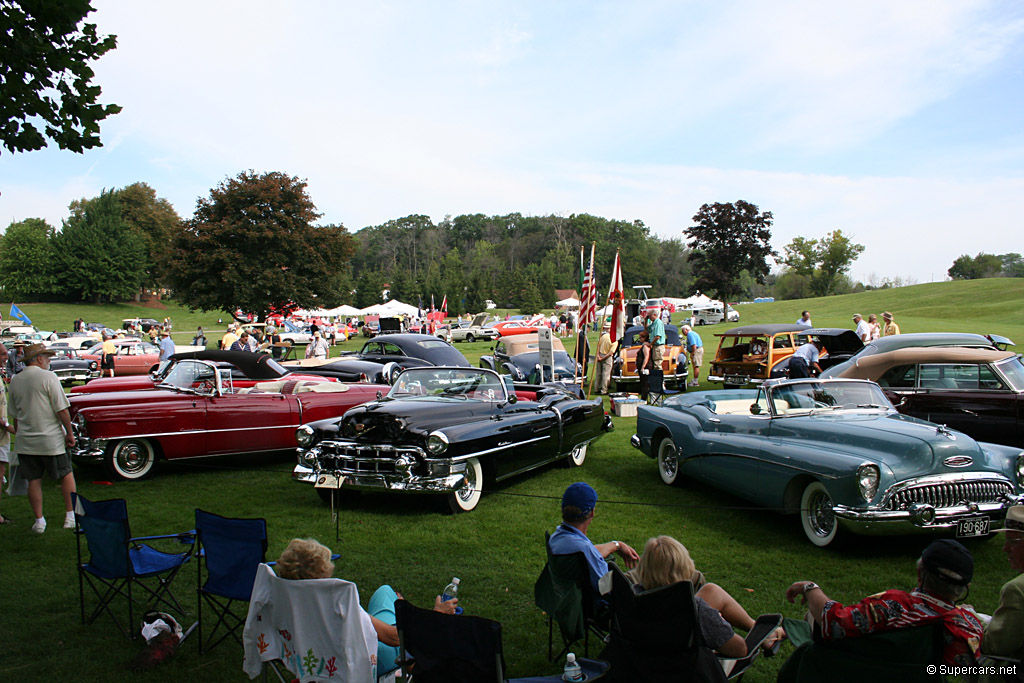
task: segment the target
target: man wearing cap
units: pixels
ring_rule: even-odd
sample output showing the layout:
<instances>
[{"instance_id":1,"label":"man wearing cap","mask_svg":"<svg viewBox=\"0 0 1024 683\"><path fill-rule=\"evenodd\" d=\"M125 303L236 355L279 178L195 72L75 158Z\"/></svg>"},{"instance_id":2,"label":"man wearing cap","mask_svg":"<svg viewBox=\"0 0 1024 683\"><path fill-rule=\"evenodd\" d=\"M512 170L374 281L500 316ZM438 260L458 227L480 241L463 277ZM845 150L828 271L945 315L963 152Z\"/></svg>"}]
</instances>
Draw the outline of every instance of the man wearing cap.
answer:
<instances>
[{"instance_id":1,"label":"man wearing cap","mask_svg":"<svg viewBox=\"0 0 1024 683\"><path fill-rule=\"evenodd\" d=\"M46 472L60 483L66 510L64 528L73 530L75 523L70 496L76 489L70 456L67 450L75 446L69 414L69 402L56 375L49 370L50 357L56 354L40 344L34 344L26 348L24 357L25 369L11 380L9 389L12 417L11 424L16 432L20 474L28 483L28 497L35 519L31 530L40 534L45 531L46 521L43 516L41 479Z\"/></svg>"},{"instance_id":2,"label":"man wearing cap","mask_svg":"<svg viewBox=\"0 0 1024 683\"><path fill-rule=\"evenodd\" d=\"M807 378L811 377L811 370L812 366L820 375L821 369L819 363L820 353L824 346L820 339L803 344L794 352L789 361L789 378L793 379L798 378Z\"/></svg>"},{"instance_id":3,"label":"man wearing cap","mask_svg":"<svg viewBox=\"0 0 1024 683\"><path fill-rule=\"evenodd\" d=\"M900 334L900 327L894 322L893 313L886 311L882 315L884 325L880 335L885 336Z\"/></svg>"},{"instance_id":4,"label":"man wearing cap","mask_svg":"<svg viewBox=\"0 0 1024 683\"><path fill-rule=\"evenodd\" d=\"M605 321L602 327L602 333L598 342L595 359L596 360L597 382L598 386L597 393L602 395L607 393L611 376L612 364L612 360L614 349L614 343L611 341L610 334L611 325L609 321Z\"/></svg>"},{"instance_id":5,"label":"man wearing cap","mask_svg":"<svg viewBox=\"0 0 1024 683\"><path fill-rule=\"evenodd\" d=\"M165 327L160 331L160 354L159 358L160 362L169 361L175 352L175 344L171 338L169 329Z\"/></svg>"},{"instance_id":6,"label":"man wearing cap","mask_svg":"<svg viewBox=\"0 0 1024 683\"><path fill-rule=\"evenodd\" d=\"M560 555L583 552L588 564L591 581L595 591L599 590L598 585L600 578L609 571L606 559L615 552L622 557L627 567L633 568L638 560L638 553L625 543L618 541L610 541L596 546L587 536L587 531L594 517L598 498L596 491L589 485L583 482L575 482L568 487L562 496L562 522L548 540L551 554Z\"/></svg>"},{"instance_id":7,"label":"man wearing cap","mask_svg":"<svg viewBox=\"0 0 1024 683\"><path fill-rule=\"evenodd\" d=\"M700 369L703 362L703 343L701 337L687 324L682 327L682 331L685 336L685 348L690 358L690 364L693 375L693 379L689 382L689 386L695 387L699 387L699 379Z\"/></svg>"},{"instance_id":8,"label":"man wearing cap","mask_svg":"<svg viewBox=\"0 0 1024 683\"><path fill-rule=\"evenodd\" d=\"M796 581L785 591L789 603L801 597L823 641L860 637L875 633L941 622L946 632L943 642L943 663L953 666L971 666L976 664L982 637L983 627L977 616L970 610L955 606L967 593L974 569L973 556L963 545L951 539L939 539L928 545L917 562L918 587L912 591L890 590L868 597L858 603L846 606L829 598L817 584L811 581Z\"/></svg>"},{"instance_id":9,"label":"man wearing cap","mask_svg":"<svg viewBox=\"0 0 1024 683\"><path fill-rule=\"evenodd\" d=\"M1008 557L1011 568L1018 573L1016 577L1005 584L1001 589L999 603L985 631L982 648L983 654L1010 657L1018 660L1024 658L1024 505L1015 505L1008 510L1004 528L995 531L1005 534L1003 549Z\"/></svg>"},{"instance_id":10,"label":"man wearing cap","mask_svg":"<svg viewBox=\"0 0 1024 683\"><path fill-rule=\"evenodd\" d=\"M852 319L856 326L856 334L861 341L866 344L870 341L871 335L871 329L869 324L868 324L859 313L853 315Z\"/></svg>"}]
</instances>

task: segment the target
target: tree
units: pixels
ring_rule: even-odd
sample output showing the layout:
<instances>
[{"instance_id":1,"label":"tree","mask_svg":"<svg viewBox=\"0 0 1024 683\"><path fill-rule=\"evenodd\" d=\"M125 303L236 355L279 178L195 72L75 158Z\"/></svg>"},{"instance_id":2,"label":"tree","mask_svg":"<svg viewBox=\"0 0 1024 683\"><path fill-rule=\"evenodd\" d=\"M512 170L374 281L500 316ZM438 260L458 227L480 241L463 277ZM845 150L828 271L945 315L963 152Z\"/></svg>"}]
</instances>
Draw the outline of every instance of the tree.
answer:
<instances>
[{"instance_id":1,"label":"tree","mask_svg":"<svg viewBox=\"0 0 1024 683\"><path fill-rule=\"evenodd\" d=\"M1007 253L999 256L1002 264L1001 274L1005 277L1024 277L1024 258L1018 253Z\"/></svg>"},{"instance_id":2,"label":"tree","mask_svg":"<svg viewBox=\"0 0 1024 683\"><path fill-rule=\"evenodd\" d=\"M333 275L354 255L354 243L347 230L341 225L314 226L313 222L320 216L306 191L306 182L279 172L259 174L249 171L226 180L211 191L210 196L199 200L193 218L185 222L182 230L174 240L168 276L177 298L193 310L223 310L230 314L239 309L263 317L272 309L295 304L306 309L322 306L324 294L332 294Z\"/></svg>"},{"instance_id":3,"label":"tree","mask_svg":"<svg viewBox=\"0 0 1024 683\"><path fill-rule=\"evenodd\" d=\"M144 242L121 217L121 206L114 191L104 191L99 197L79 201L77 210L65 222L62 230L53 240L59 285L65 294L77 300L93 299L98 304L105 297L111 299L127 299L133 297L141 286L145 277L146 250Z\"/></svg>"},{"instance_id":4,"label":"tree","mask_svg":"<svg viewBox=\"0 0 1024 683\"><path fill-rule=\"evenodd\" d=\"M999 277L1003 267L1003 260L998 256L982 252L973 258L967 255L963 255L956 259L947 272L951 279L958 280Z\"/></svg>"},{"instance_id":5,"label":"tree","mask_svg":"<svg viewBox=\"0 0 1024 683\"><path fill-rule=\"evenodd\" d=\"M55 231L44 219L31 218L13 223L8 227L0 244L0 285L8 298L27 299L42 298L57 291L53 260L54 256L52 241Z\"/></svg>"},{"instance_id":6,"label":"tree","mask_svg":"<svg viewBox=\"0 0 1024 683\"><path fill-rule=\"evenodd\" d=\"M760 212L757 206L742 200L732 203L704 204L693 218L696 224L685 230L691 252L688 258L695 276L695 285L698 289L711 291L724 300L734 299L740 291L739 282L740 275L745 269L755 281L763 283L769 272L768 257L776 255L769 243L773 218L771 212Z\"/></svg>"},{"instance_id":7,"label":"tree","mask_svg":"<svg viewBox=\"0 0 1024 683\"><path fill-rule=\"evenodd\" d=\"M851 265L866 248L862 245L854 243L838 229L819 240L796 237L784 249L783 263L788 266L790 272L806 279L812 293L817 296L827 296L845 292L851 285L846 275ZM795 280L786 284L796 284Z\"/></svg>"},{"instance_id":8,"label":"tree","mask_svg":"<svg viewBox=\"0 0 1024 683\"><path fill-rule=\"evenodd\" d=\"M98 36L95 24L82 22L93 9L90 0L0 0L0 81L3 85L3 95L0 99L0 142L11 152L38 150L46 146L48 137L61 148L79 153L102 144L99 137L99 122L122 109L116 104L97 104L102 88L90 83L94 73L88 64L116 47L116 36Z\"/></svg>"}]
</instances>

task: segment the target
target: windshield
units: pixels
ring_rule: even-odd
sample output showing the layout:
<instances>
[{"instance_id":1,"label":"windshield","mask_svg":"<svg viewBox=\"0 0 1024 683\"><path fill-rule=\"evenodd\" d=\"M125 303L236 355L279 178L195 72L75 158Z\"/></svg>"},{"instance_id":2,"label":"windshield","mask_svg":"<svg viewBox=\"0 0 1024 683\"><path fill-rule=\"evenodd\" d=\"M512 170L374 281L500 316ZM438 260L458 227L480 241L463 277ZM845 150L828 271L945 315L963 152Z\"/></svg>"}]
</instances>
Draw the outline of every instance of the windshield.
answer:
<instances>
[{"instance_id":1,"label":"windshield","mask_svg":"<svg viewBox=\"0 0 1024 683\"><path fill-rule=\"evenodd\" d=\"M216 374L218 370L211 364L207 362L191 360L184 360L175 363L166 376L160 383L161 387L172 388L187 391L191 391L206 395L216 393ZM230 369L225 368L220 371L225 390L228 391L231 382Z\"/></svg>"},{"instance_id":2,"label":"windshield","mask_svg":"<svg viewBox=\"0 0 1024 683\"><path fill-rule=\"evenodd\" d=\"M822 411L878 409L891 410L892 406L880 388L872 382L850 381L824 382L823 381L788 383L773 387L769 390L769 400L775 415L807 414Z\"/></svg>"},{"instance_id":3,"label":"windshield","mask_svg":"<svg viewBox=\"0 0 1024 683\"><path fill-rule=\"evenodd\" d=\"M418 396L440 396L489 401L506 401L505 386L496 373L472 368L413 368L403 371L387 395L391 398L406 398Z\"/></svg>"},{"instance_id":4,"label":"windshield","mask_svg":"<svg viewBox=\"0 0 1024 683\"><path fill-rule=\"evenodd\" d=\"M1024 364L1022 364L1020 358L1015 356L1004 361L996 365L998 369L1008 381L1012 389L1017 392L1024 391Z\"/></svg>"}]
</instances>

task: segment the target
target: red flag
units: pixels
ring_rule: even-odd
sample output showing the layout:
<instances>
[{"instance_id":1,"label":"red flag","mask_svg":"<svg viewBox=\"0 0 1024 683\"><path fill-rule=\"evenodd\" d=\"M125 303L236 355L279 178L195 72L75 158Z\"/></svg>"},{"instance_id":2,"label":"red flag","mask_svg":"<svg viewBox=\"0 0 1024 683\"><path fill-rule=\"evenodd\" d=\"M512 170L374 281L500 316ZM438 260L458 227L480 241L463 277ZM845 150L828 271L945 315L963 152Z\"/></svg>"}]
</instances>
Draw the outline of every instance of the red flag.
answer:
<instances>
[{"instance_id":1,"label":"red flag","mask_svg":"<svg viewBox=\"0 0 1024 683\"><path fill-rule=\"evenodd\" d=\"M623 278L619 253L617 251L608 297L608 303L612 305L610 338L614 342L622 337L624 332L625 307Z\"/></svg>"},{"instance_id":2,"label":"red flag","mask_svg":"<svg viewBox=\"0 0 1024 683\"><path fill-rule=\"evenodd\" d=\"M447 313L448 309L447 302L447 295L445 294L442 301L441 310L445 313Z\"/></svg>"}]
</instances>

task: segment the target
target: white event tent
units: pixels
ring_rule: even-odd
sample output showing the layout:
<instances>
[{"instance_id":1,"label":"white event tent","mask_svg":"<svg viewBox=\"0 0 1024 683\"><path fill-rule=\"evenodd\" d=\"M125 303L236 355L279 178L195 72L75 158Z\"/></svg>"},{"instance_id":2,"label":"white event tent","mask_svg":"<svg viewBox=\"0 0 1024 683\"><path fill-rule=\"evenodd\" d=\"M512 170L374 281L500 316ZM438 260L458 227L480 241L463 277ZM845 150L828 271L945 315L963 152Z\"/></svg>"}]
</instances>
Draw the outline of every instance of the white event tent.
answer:
<instances>
[{"instance_id":1,"label":"white event tent","mask_svg":"<svg viewBox=\"0 0 1024 683\"><path fill-rule=\"evenodd\" d=\"M570 297L556 302L556 306L560 307L573 308L578 308L580 305L580 301L573 297Z\"/></svg>"}]
</instances>

